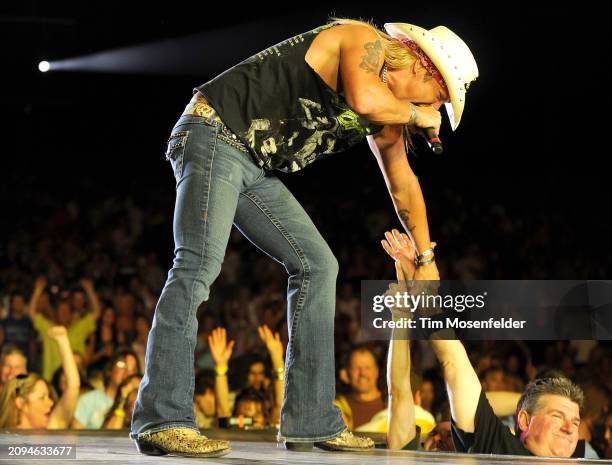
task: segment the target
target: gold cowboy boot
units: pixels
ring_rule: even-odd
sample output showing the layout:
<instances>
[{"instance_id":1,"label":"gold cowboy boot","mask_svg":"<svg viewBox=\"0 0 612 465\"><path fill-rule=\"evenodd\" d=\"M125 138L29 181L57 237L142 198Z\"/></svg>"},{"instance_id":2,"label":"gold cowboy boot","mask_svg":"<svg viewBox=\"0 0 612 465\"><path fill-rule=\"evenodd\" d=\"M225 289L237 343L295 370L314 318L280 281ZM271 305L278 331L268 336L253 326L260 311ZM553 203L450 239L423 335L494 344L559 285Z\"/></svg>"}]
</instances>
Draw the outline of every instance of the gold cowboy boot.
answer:
<instances>
[{"instance_id":1,"label":"gold cowboy boot","mask_svg":"<svg viewBox=\"0 0 612 465\"><path fill-rule=\"evenodd\" d=\"M315 446L321 449L333 451L348 451L359 452L371 450L374 450L374 444L373 440L367 437L354 436L350 431L345 430L338 436L332 439L322 442L315 443Z\"/></svg>"},{"instance_id":2,"label":"gold cowboy boot","mask_svg":"<svg viewBox=\"0 0 612 465\"><path fill-rule=\"evenodd\" d=\"M344 430L340 435L332 439L326 441L313 443L314 442L285 442L285 449L297 452L309 452L315 446L321 449L332 451L346 451L361 452L375 449L374 448L374 443L372 439L365 437L354 436L350 431Z\"/></svg>"},{"instance_id":3,"label":"gold cowboy boot","mask_svg":"<svg viewBox=\"0 0 612 465\"><path fill-rule=\"evenodd\" d=\"M157 432L141 434L135 441L139 452L148 455L164 455L169 454L190 457L219 457L227 454L231 451L229 441L209 439L197 431L190 428L179 427L177 428L172 428Z\"/></svg>"}]
</instances>

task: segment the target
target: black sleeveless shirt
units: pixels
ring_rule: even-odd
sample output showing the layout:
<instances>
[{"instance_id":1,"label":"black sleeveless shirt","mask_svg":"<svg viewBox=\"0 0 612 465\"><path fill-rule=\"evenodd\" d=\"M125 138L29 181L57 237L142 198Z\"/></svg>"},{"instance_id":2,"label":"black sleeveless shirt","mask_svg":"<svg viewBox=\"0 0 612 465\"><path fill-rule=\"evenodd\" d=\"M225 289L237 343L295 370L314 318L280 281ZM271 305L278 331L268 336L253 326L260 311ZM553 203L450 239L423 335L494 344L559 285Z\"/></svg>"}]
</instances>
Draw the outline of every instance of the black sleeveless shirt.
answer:
<instances>
[{"instance_id":1,"label":"black sleeveless shirt","mask_svg":"<svg viewBox=\"0 0 612 465\"><path fill-rule=\"evenodd\" d=\"M276 169L287 172L298 171L314 161L345 150L361 141L368 135L378 132L383 127L368 123L349 107L343 95L335 93L305 61L305 55L317 34L334 25L325 25L281 42L247 59L194 90L202 93L226 125L248 148L258 166L268 170Z\"/></svg>"}]
</instances>

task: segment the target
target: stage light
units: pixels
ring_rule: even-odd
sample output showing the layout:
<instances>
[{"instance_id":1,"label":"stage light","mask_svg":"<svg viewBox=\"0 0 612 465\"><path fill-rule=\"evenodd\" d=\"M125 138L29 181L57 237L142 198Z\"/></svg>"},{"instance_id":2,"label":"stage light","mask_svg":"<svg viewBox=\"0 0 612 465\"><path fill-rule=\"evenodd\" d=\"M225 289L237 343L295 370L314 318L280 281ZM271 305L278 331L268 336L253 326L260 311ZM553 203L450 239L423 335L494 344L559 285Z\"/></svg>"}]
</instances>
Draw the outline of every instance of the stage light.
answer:
<instances>
[{"instance_id":1,"label":"stage light","mask_svg":"<svg viewBox=\"0 0 612 465\"><path fill-rule=\"evenodd\" d=\"M45 72L49 71L50 67L50 66L49 62L45 61L41 61L38 66L38 68L41 72Z\"/></svg>"}]
</instances>

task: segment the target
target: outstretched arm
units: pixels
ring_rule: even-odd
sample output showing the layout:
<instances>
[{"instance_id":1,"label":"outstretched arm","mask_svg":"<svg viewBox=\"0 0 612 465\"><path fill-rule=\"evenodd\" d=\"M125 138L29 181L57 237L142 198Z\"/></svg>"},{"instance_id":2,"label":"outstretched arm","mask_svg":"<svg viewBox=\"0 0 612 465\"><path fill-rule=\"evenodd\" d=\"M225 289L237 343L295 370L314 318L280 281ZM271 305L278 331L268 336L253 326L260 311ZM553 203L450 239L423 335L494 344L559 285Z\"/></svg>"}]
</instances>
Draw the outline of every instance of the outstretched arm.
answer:
<instances>
[{"instance_id":1,"label":"outstretched arm","mask_svg":"<svg viewBox=\"0 0 612 465\"><path fill-rule=\"evenodd\" d=\"M85 290L88 297L92 307L91 310L91 315L94 320L96 320L100 317L101 313L101 305L98 297L95 291L94 287L93 280L89 278L84 278L80 280L81 287Z\"/></svg>"},{"instance_id":2,"label":"outstretched arm","mask_svg":"<svg viewBox=\"0 0 612 465\"><path fill-rule=\"evenodd\" d=\"M212 357L215 363L216 378L215 379L215 398L217 414L218 418L231 417L231 411L229 401L229 388L227 375L228 367L228 362L233 351L234 341L227 342L227 336L225 328L215 328L208 337L208 342Z\"/></svg>"},{"instance_id":3,"label":"outstretched arm","mask_svg":"<svg viewBox=\"0 0 612 465\"><path fill-rule=\"evenodd\" d=\"M268 351L271 360L274 373L274 405L271 416L270 423L275 424L280 423L280 412L282 404L284 384L284 352L279 332L273 333L265 324L258 328L259 335L262 341L265 345Z\"/></svg>"},{"instance_id":4,"label":"outstretched arm","mask_svg":"<svg viewBox=\"0 0 612 465\"><path fill-rule=\"evenodd\" d=\"M414 439L416 434L414 400L411 388L410 379L411 362L410 353L409 330L405 328L394 328L392 331L388 355L387 370L387 377L389 400L389 415L387 437L387 444L389 449L401 449ZM414 261L415 249L406 237L402 238L398 230L385 233L386 239L382 241L382 246L391 257L395 255L394 249L400 251L405 254L405 260L407 267L411 267L409 277L405 276L399 260L394 261L398 284L392 284L388 292L392 295L398 292L402 293L406 291L405 280L413 278L415 267ZM392 310L395 320L403 315ZM404 241L405 247L400 249L397 245L400 241Z\"/></svg>"},{"instance_id":5,"label":"outstretched arm","mask_svg":"<svg viewBox=\"0 0 612 465\"><path fill-rule=\"evenodd\" d=\"M39 300L47 285L47 280L45 276L41 276L36 279L35 283L35 287L32 295L28 305L28 315L33 323L37 313L37 309Z\"/></svg>"},{"instance_id":6,"label":"outstretched arm","mask_svg":"<svg viewBox=\"0 0 612 465\"><path fill-rule=\"evenodd\" d=\"M49 329L48 335L55 340L58 345L62 361L62 365L66 379L66 388L60 399L51 412L48 425L48 429L61 429L69 427L75 411L80 389L80 377L70 344L68 337L66 328L62 326L54 326Z\"/></svg>"},{"instance_id":7,"label":"outstretched arm","mask_svg":"<svg viewBox=\"0 0 612 465\"><path fill-rule=\"evenodd\" d=\"M474 419L481 391L481 385L474 369L471 364L464 346L460 340L430 339L430 344L442 367L451 409L451 414L458 428L466 432L474 432ZM393 244L395 249L391 250L384 249L391 255L398 258L405 275L409 275L410 271L414 265L407 257L406 251L410 247L406 240L400 240Z\"/></svg>"},{"instance_id":8,"label":"outstretched arm","mask_svg":"<svg viewBox=\"0 0 612 465\"><path fill-rule=\"evenodd\" d=\"M417 253L421 253L430 247L430 239L425 202L419 183L409 164L406 156L401 126L386 126L380 133L374 136L368 136L368 142L372 151L376 158L398 216L406 232L413 238L417 249ZM435 262L417 268L415 279L432 280L440 279Z\"/></svg>"}]
</instances>

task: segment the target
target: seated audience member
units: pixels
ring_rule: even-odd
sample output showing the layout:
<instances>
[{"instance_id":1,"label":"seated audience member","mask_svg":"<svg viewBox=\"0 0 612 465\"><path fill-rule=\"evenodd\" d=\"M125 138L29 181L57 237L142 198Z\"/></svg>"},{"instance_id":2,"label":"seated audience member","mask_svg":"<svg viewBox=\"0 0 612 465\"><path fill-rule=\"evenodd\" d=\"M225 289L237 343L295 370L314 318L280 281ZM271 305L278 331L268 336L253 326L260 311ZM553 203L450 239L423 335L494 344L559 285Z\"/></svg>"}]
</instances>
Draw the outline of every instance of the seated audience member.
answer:
<instances>
[{"instance_id":1,"label":"seated audience member","mask_svg":"<svg viewBox=\"0 0 612 465\"><path fill-rule=\"evenodd\" d=\"M273 380L271 384L265 373L266 368L263 360L256 360L250 364L245 389L250 389L259 392L264 400L264 417L272 426L279 423L284 381L284 349L279 333L273 333L265 324L258 328L260 338L266 347L272 364L273 374ZM233 351L234 341L227 341L227 334L225 328L215 328L208 337L208 343L215 366L215 401L218 418L230 417L232 413L227 373L228 369L228 363Z\"/></svg>"},{"instance_id":2,"label":"seated audience member","mask_svg":"<svg viewBox=\"0 0 612 465\"><path fill-rule=\"evenodd\" d=\"M113 404L107 413L102 426L103 429L119 429L130 428L133 409L133 405L136 399L139 385L143 377L138 373L127 376L122 382L119 387Z\"/></svg>"},{"instance_id":3,"label":"seated audience member","mask_svg":"<svg viewBox=\"0 0 612 465\"><path fill-rule=\"evenodd\" d=\"M202 370L195 379L194 400L194 408L197 427L206 429L212 428L217 426L215 394L215 372L212 370Z\"/></svg>"},{"instance_id":4,"label":"seated audience member","mask_svg":"<svg viewBox=\"0 0 612 465\"><path fill-rule=\"evenodd\" d=\"M118 346L117 335L115 328L115 312L111 305L104 305L101 315L98 321L96 330L89 337L87 349L89 363L95 363L107 357L111 358L117 346Z\"/></svg>"},{"instance_id":5,"label":"seated audience member","mask_svg":"<svg viewBox=\"0 0 612 465\"><path fill-rule=\"evenodd\" d=\"M423 449L427 451L450 452L455 452L455 448L453 442L451 428L451 421L444 421L436 424L435 428L428 434L424 441Z\"/></svg>"},{"instance_id":6,"label":"seated audience member","mask_svg":"<svg viewBox=\"0 0 612 465\"><path fill-rule=\"evenodd\" d=\"M251 418L252 420L251 428L260 429L268 426L268 421L265 412L265 399L260 391L252 388L247 388L240 392L236 398L233 414L234 417L242 417Z\"/></svg>"},{"instance_id":7,"label":"seated audience member","mask_svg":"<svg viewBox=\"0 0 612 465\"><path fill-rule=\"evenodd\" d=\"M341 411L344 420L349 430L357 430L361 426L371 421L374 415L386 409L386 403L378 386L379 378L379 370L378 363L374 354L366 345L361 345L352 349L349 355L346 372L348 376L349 392L337 395L334 403Z\"/></svg>"},{"instance_id":8,"label":"seated audience member","mask_svg":"<svg viewBox=\"0 0 612 465\"><path fill-rule=\"evenodd\" d=\"M14 345L5 345L2 349L0 356L0 390L9 381L18 375L27 373L27 359L22 351Z\"/></svg>"},{"instance_id":9,"label":"seated audience member","mask_svg":"<svg viewBox=\"0 0 612 465\"><path fill-rule=\"evenodd\" d=\"M69 342L66 329L60 325L48 329L48 336L58 345L64 371L67 379L66 388L57 402L51 398L54 394L47 381L34 373L27 374L23 373L8 381L4 387L0 396L0 428L39 429L65 429L69 427L76 405L79 393L80 382L77 368Z\"/></svg>"},{"instance_id":10,"label":"seated audience member","mask_svg":"<svg viewBox=\"0 0 612 465\"><path fill-rule=\"evenodd\" d=\"M454 339L438 339L442 334L431 334L430 343L442 367L451 405L453 441L458 452L494 454L533 455L547 457L584 457L584 443L579 444L578 435L584 396L582 390L568 379L559 377L538 379L528 384L517 405L515 417L516 423L516 435L512 433L496 416L483 391L479 380L461 341ZM385 235L388 241L385 247L390 256L399 262L405 276L409 276L414 262L407 259L406 250L412 249L412 244L398 233Z\"/></svg>"},{"instance_id":11,"label":"seated audience member","mask_svg":"<svg viewBox=\"0 0 612 465\"><path fill-rule=\"evenodd\" d=\"M9 313L8 317L0 322L0 326L3 330L4 338L1 344L10 344L15 346L21 350L26 358L30 361L35 355L35 332L27 313L24 296L22 293L16 292L11 294L9 302Z\"/></svg>"},{"instance_id":12,"label":"seated audience member","mask_svg":"<svg viewBox=\"0 0 612 465\"><path fill-rule=\"evenodd\" d=\"M433 415L434 413L434 404L436 400L436 391L434 382L430 379L425 377L424 374L422 381L420 392L421 407Z\"/></svg>"},{"instance_id":13,"label":"seated audience member","mask_svg":"<svg viewBox=\"0 0 612 465\"><path fill-rule=\"evenodd\" d=\"M120 385L129 376L135 374L140 373L137 356L131 351L125 350L119 352L111 359L106 368L104 379L104 389L95 389L82 395L78 401L77 407L71 427L78 429L99 429L103 424L106 415L113 404Z\"/></svg>"},{"instance_id":14,"label":"seated audience member","mask_svg":"<svg viewBox=\"0 0 612 465\"><path fill-rule=\"evenodd\" d=\"M422 377L412 369L410 372L404 375L410 377L410 387L413 398L414 420L419 432L421 438L423 438L433 431L436 425L436 421L432 414L426 410L421 405L421 395ZM388 427L389 409L384 409L375 414L370 421L356 428L355 431L362 432L371 432L388 433ZM399 392L395 396L402 396ZM389 393L390 397L392 393L390 388Z\"/></svg>"}]
</instances>

